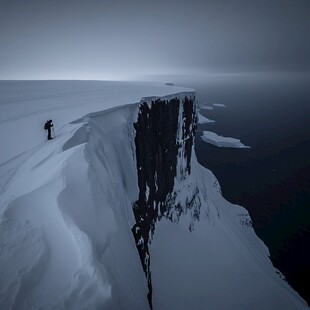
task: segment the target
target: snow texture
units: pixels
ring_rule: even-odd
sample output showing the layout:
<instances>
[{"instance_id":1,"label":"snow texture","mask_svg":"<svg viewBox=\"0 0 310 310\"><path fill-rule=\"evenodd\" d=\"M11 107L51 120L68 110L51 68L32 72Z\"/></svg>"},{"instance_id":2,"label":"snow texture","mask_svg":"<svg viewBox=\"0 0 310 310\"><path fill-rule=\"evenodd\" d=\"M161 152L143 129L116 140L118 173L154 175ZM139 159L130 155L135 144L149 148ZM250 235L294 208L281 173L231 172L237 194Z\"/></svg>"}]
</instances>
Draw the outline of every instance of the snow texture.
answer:
<instances>
[{"instance_id":1,"label":"snow texture","mask_svg":"<svg viewBox=\"0 0 310 310\"><path fill-rule=\"evenodd\" d=\"M155 96L162 96L169 95L185 91L193 91L189 89L144 82L107 82L93 81L89 82L83 81L0 81L0 141L6 147L1 149L0 156L0 164L1 164L26 151L36 147L45 140L46 134L42 129L46 120L52 119L54 123L56 134L60 133L61 128L65 125L91 112L100 111L127 104L139 102L141 98L150 95Z\"/></svg>"},{"instance_id":2,"label":"snow texture","mask_svg":"<svg viewBox=\"0 0 310 310\"><path fill-rule=\"evenodd\" d=\"M251 147L247 146L240 142L240 140L238 139L233 138L229 137L224 137L216 134L216 133L209 131L203 131L203 135L201 137L202 140L207 143L214 145L218 147L235 148L249 148Z\"/></svg>"},{"instance_id":3,"label":"snow texture","mask_svg":"<svg viewBox=\"0 0 310 310\"><path fill-rule=\"evenodd\" d=\"M2 147L0 173L0 309L148 309L148 285L132 231L136 221L132 207L139 197L138 172L135 141L136 133L133 124L137 123L139 110L146 100L151 107L153 98L139 100L147 96L162 96L161 100L183 102L185 96L192 97L193 91L163 85L146 83L61 81L0 82L0 141ZM150 244L149 254L153 293L153 309L304 309L308 306L277 273L270 261L268 249L255 234L247 211L240 206L232 205L222 197L219 184L212 173L198 164L191 141L194 130L188 118L184 128L183 111L188 108L181 103L178 115L176 136L179 142L172 196L167 195L171 217L163 217L157 222ZM53 119L56 129L56 139L47 142L42 128L47 119ZM146 196L151 195L153 189L145 188ZM192 147L190 159L189 155L188 145ZM154 174L157 186L160 179Z\"/></svg>"}]
</instances>

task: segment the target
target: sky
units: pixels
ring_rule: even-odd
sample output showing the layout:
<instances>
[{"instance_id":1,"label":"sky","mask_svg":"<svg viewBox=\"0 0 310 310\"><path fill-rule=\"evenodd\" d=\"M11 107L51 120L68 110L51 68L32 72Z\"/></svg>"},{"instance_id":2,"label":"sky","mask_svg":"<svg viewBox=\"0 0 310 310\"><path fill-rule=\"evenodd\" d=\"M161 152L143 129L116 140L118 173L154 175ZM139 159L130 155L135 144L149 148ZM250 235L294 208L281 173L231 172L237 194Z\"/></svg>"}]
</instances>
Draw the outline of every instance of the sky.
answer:
<instances>
[{"instance_id":1,"label":"sky","mask_svg":"<svg viewBox=\"0 0 310 310\"><path fill-rule=\"evenodd\" d=\"M0 0L0 79L125 79L135 76L165 74L201 74L219 72L295 71L310 71L310 0L155 0L26 0Z\"/></svg>"}]
</instances>

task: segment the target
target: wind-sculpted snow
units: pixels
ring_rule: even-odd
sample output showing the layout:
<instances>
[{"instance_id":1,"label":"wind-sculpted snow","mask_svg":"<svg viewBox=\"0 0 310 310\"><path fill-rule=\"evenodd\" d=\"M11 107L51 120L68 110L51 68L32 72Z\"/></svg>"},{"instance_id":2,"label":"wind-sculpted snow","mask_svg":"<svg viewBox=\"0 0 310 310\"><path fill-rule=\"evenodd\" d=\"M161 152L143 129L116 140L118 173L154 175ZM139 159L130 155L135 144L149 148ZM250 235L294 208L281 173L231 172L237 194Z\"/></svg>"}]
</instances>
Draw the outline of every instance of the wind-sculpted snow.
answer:
<instances>
[{"instance_id":1,"label":"wind-sculpted snow","mask_svg":"<svg viewBox=\"0 0 310 310\"><path fill-rule=\"evenodd\" d=\"M44 123L49 119L53 119L56 134L60 133L61 128L71 122L89 113L104 110L131 103L138 103L142 97L153 95L154 96L164 96L191 90L189 89L163 85L159 83L137 82L81 81L0 81L0 141L5 147L1 148L0 157L0 165L25 152L39 146L46 138L43 128Z\"/></svg>"},{"instance_id":2,"label":"wind-sculpted snow","mask_svg":"<svg viewBox=\"0 0 310 310\"><path fill-rule=\"evenodd\" d=\"M306 309L306 304L277 273L268 257L268 250L254 233L248 213L243 208L229 203L222 197L219 184L213 174L198 164L193 147L197 119L193 93L180 90L178 95L173 85L165 87L158 97L132 101L136 97L146 96L145 91L132 91L129 84L126 91L130 96L129 105L124 105L124 96L119 100L109 92L106 98L103 91L92 90L87 83L88 95L93 99L97 97L98 102L87 105L62 118L72 121L61 129L54 140L40 144L37 139L30 149L18 148L10 160L0 166L0 309L148 309L152 304L154 309ZM61 95L47 101L61 99L56 106L60 107L65 96ZM9 102L21 101L11 93ZM104 103L113 100L100 109L100 95ZM83 90L80 95L85 99L87 94ZM149 87L148 94L154 94Z\"/></svg>"},{"instance_id":3,"label":"wind-sculpted snow","mask_svg":"<svg viewBox=\"0 0 310 310\"><path fill-rule=\"evenodd\" d=\"M134 116L133 108L125 107L115 112L93 114L68 126L62 136L32 153L27 160L23 162L16 172L14 182L10 183L1 200L2 211L0 245L1 254L0 301L1 309L15 308L20 309L120 309L144 309L148 307L147 298L147 286L131 231L134 221L131 205L137 191L135 166L131 164L134 156L130 136L133 121L128 120Z\"/></svg>"}]
</instances>

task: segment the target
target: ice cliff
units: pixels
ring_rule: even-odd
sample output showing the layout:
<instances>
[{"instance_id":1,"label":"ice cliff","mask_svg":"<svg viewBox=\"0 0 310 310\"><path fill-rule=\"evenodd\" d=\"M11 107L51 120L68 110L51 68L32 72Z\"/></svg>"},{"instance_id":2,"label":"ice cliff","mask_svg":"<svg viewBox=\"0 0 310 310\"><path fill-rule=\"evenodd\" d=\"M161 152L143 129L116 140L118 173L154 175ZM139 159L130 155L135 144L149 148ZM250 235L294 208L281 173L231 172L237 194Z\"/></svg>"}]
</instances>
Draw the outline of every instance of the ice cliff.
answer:
<instances>
[{"instance_id":1,"label":"ice cliff","mask_svg":"<svg viewBox=\"0 0 310 310\"><path fill-rule=\"evenodd\" d=\"M197 120L195 92L170 87L148 89L149 96L156 93L157 97L145 97L143 85L130 96L131 85L127 85L128 104L119 104L119 92L108 98L117 103L100 110L100 97L97 89L87 89L86 98L95 93L93 104L74 110L70 124L64 125L52 142L45 142L1 164L0 169L1 193L0 230L0 304L2 309L122 309L240 309L306 309L306 304L288 285L270 263L268 250L254 233L249 215L242 207L230 204L222 197L219 184L212 173L198 164L194 150L194 142ZM13 118L8 117L2 124Z\"/></svg>"}]
</instances>

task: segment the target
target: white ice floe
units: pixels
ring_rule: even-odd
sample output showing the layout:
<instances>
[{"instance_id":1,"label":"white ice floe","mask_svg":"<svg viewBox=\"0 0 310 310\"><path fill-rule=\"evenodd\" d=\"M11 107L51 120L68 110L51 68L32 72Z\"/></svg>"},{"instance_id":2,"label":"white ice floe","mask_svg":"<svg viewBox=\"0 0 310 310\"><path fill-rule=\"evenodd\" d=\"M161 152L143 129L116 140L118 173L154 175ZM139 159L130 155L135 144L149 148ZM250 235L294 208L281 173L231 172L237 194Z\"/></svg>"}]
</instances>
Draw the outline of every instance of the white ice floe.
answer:
<instances>
[{"instance_id":1,"label":"white ice floe","mask_svg":"<svg viewBox=\"0 0 310 310\"><path fill-rule=\"evenodd\" d=\"M203 131L203 135L201 136L202 140L210 144L214 145L218 147L235 148L249 148L251 147L247 146L240 142L240 140L238 139L233 138L229 137L224 137L216 134L216 133L209 131Z\"/></svg>"},{"instance_id":2,"label":"white ice floe","mask_svg":"<svg viewBox=\"0 0 310 310\"><path fill-rule=\"evenodd\" d=\"M202 124L211 123L215 122L215 121L208 118L204 116L200 113L198 113L198 124Z\"/></svg>"},{"instance_id":3,"label":"white ice floe","mask_svg":"<svg viewBox=\"0 0 310 310\"><path fill-rule=\"evenodd\" d=\"M213 103L212 105L215 107L219 107L224 108L226 107L226 105L218 103Z\"/></svg>"},{"instance_id":4,"label":"white ice floe","mask_svg":"<svg viewBox=\"0 0 310 310\"><path fill-rule=\"evenodd\" d=\"M205 106L201 106L199 107L200 109L209 110L213 110L213 107L209 105Z\"/></svg>"}]
</instances>

